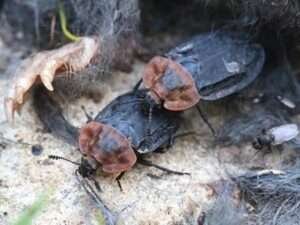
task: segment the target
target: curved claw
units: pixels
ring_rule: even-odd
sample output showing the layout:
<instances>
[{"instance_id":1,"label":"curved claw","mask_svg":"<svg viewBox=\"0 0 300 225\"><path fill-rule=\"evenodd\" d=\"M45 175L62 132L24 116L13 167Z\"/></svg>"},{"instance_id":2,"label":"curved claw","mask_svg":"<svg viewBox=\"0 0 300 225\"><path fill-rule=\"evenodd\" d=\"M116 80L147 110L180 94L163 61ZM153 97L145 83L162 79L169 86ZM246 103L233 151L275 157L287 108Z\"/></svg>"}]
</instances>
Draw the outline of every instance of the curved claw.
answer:
<instances>
[{"instance_id":1,"label":"curved claw","mask_svg":"<svg viewBox=\"0 0 300 225\"><path fill-rule=\"evenodd\" d=\"M22 62L16 71L4 101L6 116L9 121L13 121L15 112L19 110L24 102L25 96L34 84L41 82L50 92L54 90L52 83L56 75L60 74L68 70L68 68L72 68L72 72L80 71L90 64L92 59L97 55L100 47L99 39L94 37L82 37L79 41L67 44L57 49L47 51L43 51L33 55L22 61Z\"/></svg>"}]
</instances>

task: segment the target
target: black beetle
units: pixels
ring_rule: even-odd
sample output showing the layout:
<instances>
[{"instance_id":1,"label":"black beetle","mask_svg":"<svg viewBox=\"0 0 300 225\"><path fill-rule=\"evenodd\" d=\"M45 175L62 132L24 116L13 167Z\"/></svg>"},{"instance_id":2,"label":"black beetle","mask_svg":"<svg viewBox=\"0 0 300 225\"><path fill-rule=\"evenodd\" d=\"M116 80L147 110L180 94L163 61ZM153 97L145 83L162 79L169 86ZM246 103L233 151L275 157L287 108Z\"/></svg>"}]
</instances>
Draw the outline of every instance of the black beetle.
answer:
<instances>
[{"instance_id":1,"label":"black beetle","mask_svg":"<svg viewBox=\"0 0 300 225\"><path fill-rule=\"evenodd\" d=\"M136 156L135 151L142 154L152 152L170 143L172 140L179 126L180 121L180 117L179 113L169 111L162 109L153 109L151 123L148 125L148 116L144 113L145 108L143 100L148 92L141 90L138 91L132 92L120 96L115 99L100 112L98 114L93 121L89 122L80 129L79 140L79 145L82 152L93 157L102 164L102 168L105 172L112 173L125 171L131 168L136 162Z\"/></svg>"},{"instance_id":2,"label":"black beetle","mask_svg":"<svg viewBox=\"0 0 300 225\"><path fill-rule=\"evenodd\" d=\"M265 60L265 53L263 48L258 44L252 44L244 33L233 33L222 31L211 33L206 33L195 37L189 41L178 46L170 51L163 57L154 57L145 68L143 75L143 83L157 103L163 104L166 109L174 111L179 111L184 110L198 103L200 99L211 101L219 99L239 91L249 85L260 73L263 67Z\"/></svg>"},{"instance_id":3,"label":"black beetle","mask_svg":"<svg viewBox=\"0 0 300 225\"><path fill-rule=\"evenodd\" d=\"M62 115L62 111L57 104L42 87L38 87L35 91L34 101L35 109L40 119L50 132L72 144L79 146L81 152L85 155L97 161L104 172L111 173L119 173L129 170L136 162L137 158L137 154L142 154L152 152L171 143L178 128L180 123L180 113L168 111L163 109L153 109L151 123L148 123L148 117L145 113L144 99L147 92L143 90L127 93L116 98L108 105L91 121L87 123L79 130L71 125ZM146 165L158 167L144 160Z\"/></svg>"},{"instance_id":4,"label":"black beetle","mask_svg":"<svg viewBox=\"0 0 300 225\"><path fill-rule=\"evenodd\" d=\"M183 111L197 104L200 99L212 101L228 96L241 90L250 84L260 73L263 67L265 60L265 53L263 48L258 44L251 43L248 37L242 33L234 33L222 31L202 34L176 47L163 56L156 56L145 67L142 80L137 83L135 89L137 89L143 81L144 88L149 91L149 97L145 98L151 107L162 107L171 111ZM201 113L199 106L197 110Z\"/></svg>"}]
</instances>

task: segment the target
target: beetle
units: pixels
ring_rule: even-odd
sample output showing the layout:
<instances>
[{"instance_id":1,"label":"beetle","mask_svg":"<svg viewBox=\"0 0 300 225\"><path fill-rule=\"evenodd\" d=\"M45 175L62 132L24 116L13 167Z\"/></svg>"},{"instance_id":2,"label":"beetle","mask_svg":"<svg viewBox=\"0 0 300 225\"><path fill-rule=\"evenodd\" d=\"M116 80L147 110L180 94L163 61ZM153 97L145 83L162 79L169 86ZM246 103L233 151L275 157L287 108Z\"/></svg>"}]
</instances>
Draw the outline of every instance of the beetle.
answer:
<instances>
[{"instance_id":1,"label":"beetle","mask_svg":"<svg viewBox=\"0 0 300 225\"><path fill-rule=\"evenodd\" d=\"M131 169L136 163L140 155L152 152L171 144L181 120L180 113L170 111L163 109L157 109L153 110L151 124L148 123L148 117L145 113L144 99L147 92L142 90L127 93L120 96L115 99L99 112L95 118L90 120L79 129L73 126L65 119L59 106L49 95L47 91L42 87L38 87L34 93L34 107L40 119L49 131L71 144L79 147L80 151L88 160L97 162L97 167L91 170L87 169L79 163L79 167L78 171L83 177L87 173L93 175L95 174L94 170L100 168L105 172L111 174L120 174ZM156 165L146 160L142 159L138 161L142 164L158 168L169 173L182 174L188 174L167 169Z\"/></svg>"},{"instance_id":2,"label":"beetle","mask_svg":"<svg viewBox=\"0 0 300 225\"><path fill-rule=\"evenodd\" d=\"M262 46L255 43L251 43L249 39L245 34L236 32L217 31L213 33L205 33L197 36L171 50L163 56L156 56L146 65L141 79L137 84L134 90L138 89L143 82L144 89L148 90L148 95L146 99L150 107L161 107L171 111L181 111L186 110L196 105L201 100L214 101L235 93L246 87L255 80L262 70L265 60L265 52ZM200 106L197 107L201 115Z\"/></svg>"},{"instance_id":3,"label":"beetle","mask_svg":"<svg viewBox=\"0 0 300 225\"><path fill-rule=\"evenodd\" d=\"M168 111L164 109L153 109L151 123L148 125L148 116L144 113L145 108L143 100L147 92L143 90L135 91L120 96L115 99L101 111L98 114L94 119L86 124L80 129L79 136L79 146L83 154L90 155L102 164L103 172L113 173L126 171L134 165L137 159L136 154L143 154L151 152L169 144L172 140L179 126L180 120L180 113ZM150 129L150 133L146 132Z\"/></svg>"},{"instance_id":4,"label":"beetle","mask_svg":"<svg viewBox=\"0 0 300 225\"><path fill-rule=\"evenodd\" d=\"M255 149L260 150L264 148L265 147L267 147L269 151L271 150L271 146L275 146L280 145L291 140L295 138L299 135L299 130L297 125L295 124L285 124L275 127L274 127L268 130L262 130L262 133L257 137L255 139L252 144L252 145Z\"/></svg>"}]
</instances>

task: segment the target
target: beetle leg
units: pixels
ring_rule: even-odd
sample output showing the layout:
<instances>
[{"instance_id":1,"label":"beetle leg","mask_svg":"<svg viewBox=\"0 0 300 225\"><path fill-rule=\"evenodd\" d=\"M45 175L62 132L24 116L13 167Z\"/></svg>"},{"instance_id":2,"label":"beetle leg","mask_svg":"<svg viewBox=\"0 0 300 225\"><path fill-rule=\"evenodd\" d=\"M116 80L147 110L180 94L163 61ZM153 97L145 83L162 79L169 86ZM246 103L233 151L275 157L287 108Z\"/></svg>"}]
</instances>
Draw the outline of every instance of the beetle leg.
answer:
<instances>
[{"instance_id":1,"label":"beetle leg","mask_svg":"<svg viewBox=\"0 0 300 225\"><path fill-rule=\"evenodd\" d=\"M153 152L153 153L157 153L162 154L167 152L169 147L171 147L169 144L169 143L165 146L167 147L161 146L163 147L160 147Z\"/></svg>"},{"instance_id":2,"label":"beetle leg","mask_svg":"<svg viewBox=\"0 0 300 225\"><path fill-rule=\"evenodd\" d=\"M97 207L101 210L101 214L102 214L105 220L105 224L111 225L116 224L117 218L103 202L101 198L99 196L86 179L84 179L77 171L76 176L76 178L78 182L79 182L86 192L93 200L97 205Z\"/></svg>"},{"instance_id":3,"label":"beetle leg","mask_svg":"<svg viewBox=\"0 0 300 225\"><path fill-rule=\"evenodd\" d=\"M175 141L176 135L172 135L169 139L167 143L165 148L167 148L167 149L172 147Z\"/></svg>"},{"instance_id":4,"label":"beetle leg","mask_svg":"<svg viewBox=\"0 0 300 225\"><path fill-rule=\"evenodd\" d=\"M134 87L133 90L133 92L136 92L139 88L143 80L142 78L141 78Z\"/></svg>"},{"instance_id":5,"label":"beetle leg","mask_svg":"<svg viewBox=\"0 0 300 225\"><path fill-rule=\"evenodd\" d=\"M199 105L196 105L197 110L199 114L202 119L206 124L210 130L213 136L215 136L215 131L211 124L210 124L208 120L202 111Z\"/></svg>"},{"instance_id":6,"label":"beetle leg","mask_svg":"<svg viewBox=\"0 0 300 225\"><path fill-rule=\"evenodd\" d=\"M185 131L187 132L182 132L178 134L173 135L169 140L168 147L171 147L174 143L177 138L185 137L191 135L198 134L194 131Z\"/></svg>"},{"instance_id":7,"label":"beetle leg","mask_svg":"<svg viewBox=\"0 0 300 225\"><path fill-rule=\"evenodd\" d=\"M88 179L92 181L93 181L94 185L96 188L98 192L102 192L102 189L98 181L93 177L89 177Z\"/></svg>"},{"instance_id":8,"label":"beetle leg","mask_svg":"<svg viewBox=\"0 0 300 225\"><path fill-rule=\"evenodd\" d=\"M163 154L161 153L166 153L169 149L170 148L173 146L175 137L173 135L170 139L169 137L169 141L168 139L167 142L160 147L154 151L154 153L158 153Z\"/></svg>"},{"instance_id":9,"label":"beetle leg","mask_svg":"<svg viewBox=\"0 0 300 225\"><path fill-rule=\"evenodd\" d=\"M256 150L253 156L254 159L261 151L261 149L257 150Z\"/></svg>"},{"instance_id":10,"label":"beetle leg","mask_svg":"<svg viewBox=\"0 0 300 225\"><path fill-rule=\"evenodd\" d=\"M83 111L87 119L86 123L88 123L94 120L92 116L87 112L85 107L83 106L81 106L81 108Z\"/></svg>"},{"instance_id":11,"label":"beetle leg","mask_svg":"<svg viewBox=\"0 0 300 225\"><path fill-rule=\"evenodd\" d=\"M189 131L185 132L182 132L171 136L164 146L159 149L158 151L159 153L163 153L167 151L163 149L166 149L171 148L174 144L176 139L179 138L187 136L196 134L196 132L194 131ZM157 150L154 151L157 152Z\"/></svg>"},{"instance_id":12,"label":"beetle leg","mask_svg":"<svg viewBox=\"0 0 300 225\"><path fill-rule=\"evenodd\" d=\"M283 145L277 145L276 147L281 153L284 149Z\"/></svg>"},{"instance_id":13,"label":"beetle leg","mask_svg":"<svg viewBox=\"0 0 300 225\"><path fill-rule=\"evenodd\" d=\"M122 172L117 176L116 180L120 189L121 192L123 192L123 189L120 181L124 175L125 173L126 172Z\"/></svg>"},{"instance_id":14,"label":"beetle leg","mask_svg":"<svg viewBox=\"0 0 300 225\"><path fill-rule=\"evenodd\" d=\"M204 225L205 224L206 214L205 212L201 212L198 218L197 219L198 225Z\"/></svg>"},{"instance_id":15,"label":"beetle leg","mask_svg":"<svg viewBox=\"0 0 300 225\"><path fill-rule=\"evenodd\" d=\"M140 158L138 159L138 163L140 163L142 165L146 166L153 167L160 170L165 172L169 174L182 175L190 175L190 173L185 172L181 172L169 169L155 164L150 161Z\"/></svg>"},{"instance_id":16,"label":"beetle leg","mask_svg":"<svg viewBox=\"0 0 300 225\"><path fill-rule=\"evenodd\" d=\"M262 157L264 157L268 154L272 153L272 148L271 144L266 145L262 150L264 151L258 150L258 152L262 152Z\"/></svg>"},{"instance_id":17,"label":"beetle leg","mask_svg":"<svg viewBox=\"0 0 300 225\"><path fill-rule=\"evenodd\" d=\"M268 153L272 153L272 148L271 144L268 144L267 146L267 150L266 155Z\"/></svg>"}]
</instances>

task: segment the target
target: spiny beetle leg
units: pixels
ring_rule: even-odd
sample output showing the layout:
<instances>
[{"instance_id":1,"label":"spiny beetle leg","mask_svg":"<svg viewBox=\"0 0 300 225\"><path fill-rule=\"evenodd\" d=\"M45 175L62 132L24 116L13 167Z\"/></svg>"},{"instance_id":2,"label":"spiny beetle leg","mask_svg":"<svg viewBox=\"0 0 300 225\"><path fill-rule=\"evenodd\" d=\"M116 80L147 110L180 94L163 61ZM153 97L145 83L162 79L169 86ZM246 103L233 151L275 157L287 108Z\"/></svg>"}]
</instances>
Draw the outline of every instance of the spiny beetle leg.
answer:
<instances>
[{"instance_id":1,"label":"spiny beetle leg","mask_svg":"<svg viewBox=\"0 0 300 225\"><path fill-rule=\"evenodd\" d=\"M102 189L99 183L96 179L92 177L93 178L89 178L93 181L95 188L96 186L96 190L100 192L102 192Z\"/></svg>"},{"instance_id":2,"label":"spiny beetle leg","mask_svg":"<svg viewBox=\"0 0 300 225\"><path fill-rule=\"evenodd\" d=\"M86 179L82 177L79 173L76 173L76 178L86 192L92 199L97 205L97 206L101 211L102 214L105 219L105 224L109 225L113 225L116 224L117 220L117 216L107 207L100 197L95 191Z\"/></svg>"},{"instance_id":3,"label":"spiny beetle leg","mask_svg":"<svg viewBox=\"0 0 300 225\"><path fill-rule=\"evenodd\" d=\"M141 78L134 87L133 90L133 92L136 92L139 88L140 87L143 80L142 78Z\"/></svg>"},{"instance_id":4,"label":"spiny beetle leg","mask_svg":"<svg viewBox=\"0 0 300 225\"><path fill-rule=\"evenodd\" d=\"M197 110L199 114L202 119L206 124L210 130L213 136L215 136L215 131L211 124L209 122L207 118L202 111L199 105L196 105Z\"/></svg>"},{"instance_id":5,"label":"spiny beetle leg","mask_svg":"<svg viewBox=\"0 0 300 225\"><path fill-rule=\"evenodd\" d=\"M165 172L169 174L182 175L190 175L190 173L185 172L181 172L169 169L155 164L150 161L140 158L138 159L138 163L140 163L142 165L146 166L153 167L160 170Z\"/></svg>"},{"instance_id":6,"label":"spiny beetle leg","mask_svg":"<svg viewBox=\"0 0 300 225\"><path fill-rule=\"evenodd\" d=\"M120 191L123 192L123 189L120 181L124 175L126 173L124 172L120 173L117 177L116 180L118 184Z\"/></svg>"},{"instance_id":7,"label":"spiny beetle leg","mask_svg":"<svg viewBox=\"0 0 300 225\"><path fill-rule=\"evenodd\" d=\"M85 107L83 106L81 106L81 108L83 111L87 119L87 122L85 123L88 123L92 121L93 121L93 117L87 112Z\"/></svg>"},{"instance_id":8,"label":"spiny beetle leg","mask_svg":"<svg viewBox=\"0 0 300 225\"><path fill-rule=\"evenodd\" d=\"M170 138L168 142L167 147L168 148L172 147L174 144L176 139L179 138L187 136L196 134L196 132L194 131L188 131L186 132L182 132L174 135Z\"/></svg>"}]
</instances>

